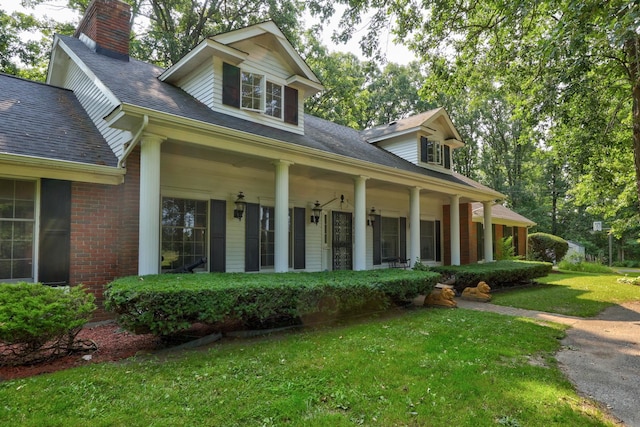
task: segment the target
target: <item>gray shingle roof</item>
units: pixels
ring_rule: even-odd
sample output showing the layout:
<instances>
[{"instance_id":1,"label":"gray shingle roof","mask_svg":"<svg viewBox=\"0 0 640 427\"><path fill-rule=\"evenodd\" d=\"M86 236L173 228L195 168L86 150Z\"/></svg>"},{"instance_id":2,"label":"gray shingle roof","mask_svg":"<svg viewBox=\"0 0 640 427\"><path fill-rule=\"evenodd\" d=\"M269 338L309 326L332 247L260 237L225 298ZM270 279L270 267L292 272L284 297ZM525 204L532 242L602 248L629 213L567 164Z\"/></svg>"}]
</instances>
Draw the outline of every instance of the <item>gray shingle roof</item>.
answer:
<instances>
[{"instance_id":1,"label":"gray shingle roof","mask_svg":"<svg viewBox=\"0 0 640 427\"><path fill-rule=\"evenodd\" d=\"M492 218L521 223L524 226L532 226L536 225L536 223L512 210L500 204L492 205ZM474 217L483 217L484 213L484 208L482 203L474 202L471 204Z\"/></svg>"},{"instance_id":2,"label":"gray shingle roof","mask_svg":"<svg viewBox=\"0 0 640 427\"><path fill-rule=\"evenodd\" d=\"M97 165L117 166L117 159L73 93L68 90L19 78L0 73L0 153L22 155Z\"/></svg>"},{"instance_id":3,"label":"gray shingle roof","mask_svg":"<svg viewBox=\"0 0 640 427\"><path fill-rule=\"evenodd\" d=\"M425 122L443 109L441 108L437 108L425 112L402 119L386 124L367 129L362 132L365 138L369 140L395 133L399 133L422 126L424 122Z\"/></svg>"},{"instance_id":4,"label":"gray shingle roof","mask_svg":"<svg viewBox=\"0 0 640 427\"><path fill-rule=\"evenodd\" d=\"M301 135L213 111L181 89L158 79L164 69L131 58L128 62L97 54L90 49L79 39L67 36L59 36L62 42L71 49L112 92L122 102L170 114L246 132L294 144L424 175L463 185L472 186L454 176L422 168L391 153L368 143L357 130L305 114L305 134Z\"/></svg>"}]
</instances>

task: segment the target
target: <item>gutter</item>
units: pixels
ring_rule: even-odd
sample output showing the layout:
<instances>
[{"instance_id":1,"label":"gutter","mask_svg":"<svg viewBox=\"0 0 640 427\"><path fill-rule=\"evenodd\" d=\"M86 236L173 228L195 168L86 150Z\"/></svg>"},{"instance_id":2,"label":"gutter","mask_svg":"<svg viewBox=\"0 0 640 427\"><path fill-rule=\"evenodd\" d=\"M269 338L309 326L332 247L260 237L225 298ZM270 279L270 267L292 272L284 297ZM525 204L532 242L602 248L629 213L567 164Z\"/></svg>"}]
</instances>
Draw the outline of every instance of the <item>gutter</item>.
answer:
<instances>
[{"instance_id":1,"label":"gutter","mask_svg":"<svg viewBox=\"0 0 640 427\"><path fill-rule=\"evenodd\" d=\"M126 147L122 157L118 162L118 168L124 168L124 164L126 160L137 144L140 139L142 134L148 125L149 121L148 114L143 114L142 124L139 129L129 142L125 143Z\"/></svg>"}]
</instances>

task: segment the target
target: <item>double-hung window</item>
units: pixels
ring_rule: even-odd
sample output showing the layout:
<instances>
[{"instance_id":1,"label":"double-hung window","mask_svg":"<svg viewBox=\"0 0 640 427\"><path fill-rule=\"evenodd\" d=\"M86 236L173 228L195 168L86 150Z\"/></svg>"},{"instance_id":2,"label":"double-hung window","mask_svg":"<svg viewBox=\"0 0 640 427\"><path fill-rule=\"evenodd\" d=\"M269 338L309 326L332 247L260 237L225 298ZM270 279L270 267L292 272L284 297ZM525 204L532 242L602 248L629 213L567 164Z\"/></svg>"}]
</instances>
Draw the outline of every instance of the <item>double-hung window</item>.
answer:
<instances>
[{"instance_id":1,"label":"double-hung window","mask_svg":"<svg viewBox=\"0 0 640 427\"><path fill-rule=\"evenodd\" d=\"M35 202L36 182L8 179L0 179L0 280L33 279L33 269L34 236L35 220Z\"/></svg>"},{"instance_id":2,"label":"double-hung window","mask_svg":"<svg viewBox=\"0 0 640 427\"><path fill-rule=\"evenodd\" d=\"M242 71L241 76L241 102L242 108L255 111L262 111L263 82L264 76L258 74Z\"/></svg>"},{"instance_id":3,"label":"double-hung window","mask_svg":"<svg viewBox=\"0 0 640 427\"><path fill-rule=\"evenodd\" d=\"M421 137L421 161L427 163L442 165L443 163L443 146L439 142L430 140L425 137Z\"/></svg>"},{"instance_id":4,"label":"double-hung window","mask_svg":"<svg viewBox=\"0 0 640 427\"><path fill-rule=\"evenodd\" d=\"M222 104L259 113L283 120L286 123L298 125L298 90L291 87L286 86L267 80L267 76L247 71L227 63L223 63L222 84Z\"/></svg>"},{"instance_id":5,"label":"double-hung window","mask_svg":"<svg viewBox=\"0 0 640 427\"><path fill-rule=\"evenodd\" d=\"M162 201L162 270L169 270L192 265L207 257L207 231L208 201L164 197Z\"/></svg>"},{"instance_id":6,"label":"double-hung window","mask_svg":"<svg viewBox=\"0 0 640 427\"><path fill-rule=\"evenodd\" d=\"M389 260L399 258L399 222L398 218L385 217L381 217L381 254L382 260Z\"/></svg>"},{"instance_id":7,"label":"double-hung window","mask_svg":"<svg viewBox=\"0 0 640 427\"><path fill-rule=\"evenodd\" d=\"M282 117L282 108L283 102L282 86L269 81L266 82L265 110L265 114L276 118L281 119Z\"/></svg>"},{"instance_id":8,"label":"double-hung window","mask_svg":"<svg viewBox=\"0 0 640 427\"><path fill-rule=\"evenodd\" d=\"M260 206L260 266L261 268L274 266L275 254L275 211L274 207Z\"/></svg>"},{"instance_id":9,"label":"double-hung window","mask_svg":"<svg viewBox=\"0 0 640 427\"><path fill-rule=\"evenodd\" d=\"M426 261L435 261L435 249L436 245L435 232L435 222L431 221L421 220L420 223L420 256L421 260Z\"/></svg>"}]
</instances>

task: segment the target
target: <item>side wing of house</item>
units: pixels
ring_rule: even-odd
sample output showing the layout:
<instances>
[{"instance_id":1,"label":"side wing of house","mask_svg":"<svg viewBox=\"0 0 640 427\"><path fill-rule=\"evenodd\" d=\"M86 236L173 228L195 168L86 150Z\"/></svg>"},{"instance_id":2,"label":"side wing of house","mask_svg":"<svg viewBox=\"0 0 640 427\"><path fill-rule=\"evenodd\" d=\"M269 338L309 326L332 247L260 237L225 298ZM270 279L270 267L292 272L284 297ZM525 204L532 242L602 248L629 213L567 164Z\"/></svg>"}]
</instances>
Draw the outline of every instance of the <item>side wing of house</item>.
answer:
<instances>
[{"instance_id":1,"label":"side wing of house","mask_svg":"<svg viewBox=\"0 0 640 427\"><path fill-rule=\"evenodd\" d=\"M97 215L103 220L100 226L106 233L109 225L119 229L119 224L109 222L108 218L118 218L116 198L109 198L109 189L118 189L124 179L124 171L117 168L117 160L99 131L95 128L73 92L56 87L28 81L11 76L0 75L0 109L2 116L0 123L0 281L36 281L56 285L84 282L92 287L91 273L78 280L79 276L92 269L91 265L117 263L112 254L98 252L105 246L95 240L85 238L95 225Z\"/></svg>"}]
</instances>

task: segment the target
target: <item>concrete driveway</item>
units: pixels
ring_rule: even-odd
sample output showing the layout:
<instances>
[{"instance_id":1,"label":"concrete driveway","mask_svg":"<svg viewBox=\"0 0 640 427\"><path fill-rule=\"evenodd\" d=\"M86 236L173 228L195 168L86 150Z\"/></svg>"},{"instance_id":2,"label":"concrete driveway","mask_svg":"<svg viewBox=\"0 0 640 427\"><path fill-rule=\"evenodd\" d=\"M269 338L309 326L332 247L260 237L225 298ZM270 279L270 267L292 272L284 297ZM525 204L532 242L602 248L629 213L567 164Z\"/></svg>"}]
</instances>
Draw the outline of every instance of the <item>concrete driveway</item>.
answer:
<instances>
[{"instance_id":1,"label":"concrete driveway","mask_svg":"<svg viewBox=\"0 0 640 427\"><path fill-rule=\"evenodd\" d=\"M457 298L458 307L499 313L516 316L527 317L566 324L571 326L562 342L562 347L556 356L560 367L581 394L605 405L611 414L627 427L640 427L640 302L628 303L608 308L594 318L581 318L499 306L488 303L467 301Z\"/></svg>"}]
</instances>

